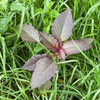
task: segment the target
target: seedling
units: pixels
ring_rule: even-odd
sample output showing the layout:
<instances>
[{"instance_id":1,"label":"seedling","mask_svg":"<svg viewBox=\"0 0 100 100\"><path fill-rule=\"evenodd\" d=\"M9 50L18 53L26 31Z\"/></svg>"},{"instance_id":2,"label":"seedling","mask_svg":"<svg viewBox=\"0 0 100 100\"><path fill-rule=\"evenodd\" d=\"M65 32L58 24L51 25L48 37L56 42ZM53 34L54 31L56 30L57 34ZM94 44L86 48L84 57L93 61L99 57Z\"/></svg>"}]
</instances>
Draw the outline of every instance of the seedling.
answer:
<instances>
[{"instance_id":1,"label":"seedling","mask_svg":"<svg viewBox=\"0 0 100 100\"><path fill-rule=\"evenodd\" d=\"M36 29L31 25L24 24L22 29L21 38L26 41L35 42L37 42L45 48L50 55L43 54L39 54L31 57L25 64L23 67L24 70L33 71L33 73L31 81L31 88L35 88L44 84L52 78L57 71L57 66L56 59L60 59L64 61L66 57L66 55L69 55L79 53L82 51L86 51L87 49L91 48L90 44L92 43L93 39L89 38L86 38L78 40L70 40L66 41L71 35L72 34L73 24L72 16L71 11L70 9L67 9L58 16L59 17L55 19L51 29L52 35L41 32ZM49 49L51 50L48 50Z\"/></svg>"}]
</instances>

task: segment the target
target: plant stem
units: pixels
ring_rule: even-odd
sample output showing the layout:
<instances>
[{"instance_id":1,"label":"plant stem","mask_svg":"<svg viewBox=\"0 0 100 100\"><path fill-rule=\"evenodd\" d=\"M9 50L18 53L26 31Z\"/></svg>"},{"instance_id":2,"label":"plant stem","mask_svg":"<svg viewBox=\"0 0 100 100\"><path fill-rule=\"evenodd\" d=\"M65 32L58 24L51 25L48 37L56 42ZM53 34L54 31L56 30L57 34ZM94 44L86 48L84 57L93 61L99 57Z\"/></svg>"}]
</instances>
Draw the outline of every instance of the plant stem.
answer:
<instances>
[{"instance_id":1,"label":"plant stem","mask_svg":"<svg viewBox=\"0 0 100 100\"><path fill-rule=\"evenodd\" d=\"M41 43L39 42L40 45L46 50L47 50L47 51L52 57L53 59L53 56L51 52Z\"/></svg>"}]
</instances>

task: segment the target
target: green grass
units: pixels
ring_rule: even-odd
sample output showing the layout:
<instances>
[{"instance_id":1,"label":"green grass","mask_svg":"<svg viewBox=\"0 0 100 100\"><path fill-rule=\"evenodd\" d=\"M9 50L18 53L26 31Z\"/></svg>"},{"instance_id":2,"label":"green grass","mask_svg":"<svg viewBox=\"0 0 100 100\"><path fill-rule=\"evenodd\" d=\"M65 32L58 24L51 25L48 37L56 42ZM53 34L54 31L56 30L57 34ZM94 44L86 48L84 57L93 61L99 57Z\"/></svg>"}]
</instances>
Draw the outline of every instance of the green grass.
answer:
<instances>
[{"instance_id":1,"label":"green grass","mask_svg":"<svg viewBox=\"0 0 100 100\"><path fill-rule=\"evenodd\" d=\"M0 100L100 100L100 1L98 0L1 0L0 3ZM23 41L19 38L21 31L21 30L23 23L31 24L35 26L38 30L45 32L50 33L50 29L52 25L54 20L59 14L60 13L70 7L72 11L74 24L73 34L71 38L76 39L84 38L86 37L90 37L94 39L94 41L92 44L92 48L89 50L85 52L81 52L80 54L72 55L67 57L65 62L62 63L58 62L58 69L59 69L56 75L51 79L52 81L52 88L49 90L42 91L40 94L39 88L35 89L31 89L30 86L30 81L32 74L33 73L23 70L22 69L23 64L33 55L40 53L46 52L43 48L39 46L39 44L25 42ZM19 34L17 34L17 30L16 28L19 23L21 26ZM40 48L39 50L37 49Z\"/></svg>"}]
</instances>

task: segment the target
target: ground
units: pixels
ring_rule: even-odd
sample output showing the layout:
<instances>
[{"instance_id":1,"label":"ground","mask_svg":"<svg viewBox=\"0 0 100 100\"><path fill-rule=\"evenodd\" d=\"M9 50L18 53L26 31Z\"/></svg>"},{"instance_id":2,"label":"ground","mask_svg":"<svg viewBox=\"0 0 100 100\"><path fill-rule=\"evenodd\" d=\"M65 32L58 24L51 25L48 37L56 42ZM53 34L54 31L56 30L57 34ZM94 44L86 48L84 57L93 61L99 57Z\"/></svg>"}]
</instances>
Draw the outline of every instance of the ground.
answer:
<instances>
[{"instance_id":1,"label":"ground","mask_svg":"<svg viewBox=\"0 0 100 100\"><path fill-rule=\"evenodd\" d=\"M100 1L98 0L1 0L0 3L0 95L0 100L100 100ZM31 24L40 31L46 32L47 33L51 33L50 29L52 25L55 18L62 12L68 8L70 8L72 12L74 25L73 32L73 33L70 39L76 39L89 38L93 38L92 48L86 51L79 54L73 55L66 57L66 61L62 63L58 62L58 71L56 75L51 79L52 83L52 88L49 90L42 91L40 92L39 88L35 89L31 89L30 84L31 80L32 72L26 71L22 69L23 64L27 61L30 57L39 53L40 54L44 52L46 52L39 44L26 42L19 38L20 34L18 34L17 29L17 25L21 25L22 28L23 23Z\"/></svg>"}]
</instances>

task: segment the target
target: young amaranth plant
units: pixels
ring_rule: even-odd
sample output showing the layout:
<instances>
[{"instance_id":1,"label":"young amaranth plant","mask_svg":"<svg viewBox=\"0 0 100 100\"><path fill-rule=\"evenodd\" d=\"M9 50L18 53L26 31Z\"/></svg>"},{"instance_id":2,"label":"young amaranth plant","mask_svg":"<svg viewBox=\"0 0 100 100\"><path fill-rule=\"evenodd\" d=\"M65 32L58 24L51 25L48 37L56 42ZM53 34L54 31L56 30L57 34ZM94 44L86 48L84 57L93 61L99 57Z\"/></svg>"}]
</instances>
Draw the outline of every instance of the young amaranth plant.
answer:
<instances>
[{"instance_id":1,"label":"young amaranth plant","mask_svg":"<svg viewBox=\"0 0 100 100\"><path fill-rule=\"evenodd\" d=\"M27 61L23 67L24 70L33 71L33 73L31 81L31 88L35 88L44 84L54 76L54 75L57 71L57 64L54 60L55 57L64 61L66 57L66 53L68 55L79 53L81 52L79 51L84 51L92 47L89 45L92 43L93 39L89 38L86 38L78 40L69 40L63 43L62 42L66 40L71 36L73 27L73 23L71 11L70 9L67 9L58 16L59 17L55 19L51 29L52 35L41 32L36 29L31 25L24 24L22 29L21 38L26 41L33 42L37 42L45 48L50 55L42 54L38 54L34 56L33 56ZM54 51L54 55L52 55L52 53L46 48L49 48L53 53ZM42 44L41 42L42 40Z\"/></svg>"}]
</instances>

